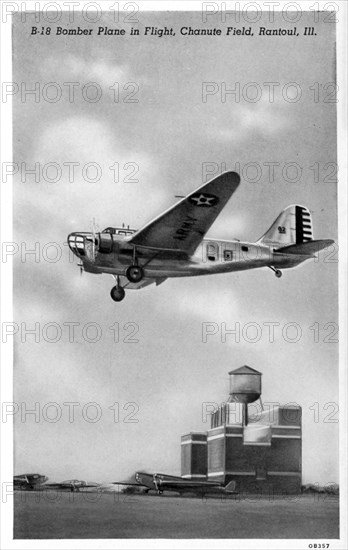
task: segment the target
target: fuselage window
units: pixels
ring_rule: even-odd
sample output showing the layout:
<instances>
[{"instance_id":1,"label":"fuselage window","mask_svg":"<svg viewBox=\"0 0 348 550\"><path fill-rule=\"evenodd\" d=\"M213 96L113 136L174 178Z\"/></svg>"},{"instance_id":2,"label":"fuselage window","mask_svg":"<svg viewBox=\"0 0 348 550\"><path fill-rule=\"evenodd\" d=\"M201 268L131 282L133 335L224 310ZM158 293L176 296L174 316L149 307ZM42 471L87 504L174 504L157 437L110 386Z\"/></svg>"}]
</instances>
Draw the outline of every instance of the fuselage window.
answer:
<instances>
[{"instance_id":1,"label":"fuselage window","mask_svg":"<svg viewBox=\"0 0 348 550\"><path fill-rule=\"evenodd\" d=\"M248 246L242 246L241 249L242 251L247 252L248 250Z\"/></svg>"},{"instance_id":2,"label":"fuselage window","mask_svg":"<svg viewBox=\"0 0 348 550\"><path fill-rule=\"evenodd\" d=\"M207 245L207 257L209 261L216 261L218 258L218 246L216 245L211 244Z\"/></svg>"},{"instance_id":3,"label":"fuselage window","mask_svg":"<svg viewBox=\"0 0 348 550\"><path fill-rule=\"evenodd\" d=\"M227 261L232 261L233 256L233 252L230 250L225 250L224 253L224 260Z\"/></svg>"}]
</instances>

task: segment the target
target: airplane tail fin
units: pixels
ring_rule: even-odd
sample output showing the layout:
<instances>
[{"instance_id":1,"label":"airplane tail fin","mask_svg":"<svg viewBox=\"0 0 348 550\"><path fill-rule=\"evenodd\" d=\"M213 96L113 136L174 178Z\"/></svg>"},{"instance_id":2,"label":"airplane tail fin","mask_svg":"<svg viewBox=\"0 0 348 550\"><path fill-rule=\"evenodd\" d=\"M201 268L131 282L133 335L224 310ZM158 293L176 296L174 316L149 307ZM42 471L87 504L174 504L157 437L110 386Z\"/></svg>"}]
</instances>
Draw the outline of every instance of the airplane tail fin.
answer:
<instances>
[{"instance_id":1,"label":"airplane tail fin","mask_svg":"<svg viewBox=\"0 0 348 550\"><path fill-rule=\"evenodd\" d=\"M233 480L232 479L224 488L225 492L228 493L235 493L236 491L236 482Z\"/></svg>"},{"instance_id":2,"label":"airplane tail fin","mask_svg":"<svg viewBox=\"0 0 348 550\"><path fill-rule=\"evenodd\" d=\"M282 211L268 230L258 241L261 244L281 246L283 247L293 245L298 245L309 242L313 240L312 219L309 211L306 207L298 205L291 205Z\"/></svg>"}]
</instances>

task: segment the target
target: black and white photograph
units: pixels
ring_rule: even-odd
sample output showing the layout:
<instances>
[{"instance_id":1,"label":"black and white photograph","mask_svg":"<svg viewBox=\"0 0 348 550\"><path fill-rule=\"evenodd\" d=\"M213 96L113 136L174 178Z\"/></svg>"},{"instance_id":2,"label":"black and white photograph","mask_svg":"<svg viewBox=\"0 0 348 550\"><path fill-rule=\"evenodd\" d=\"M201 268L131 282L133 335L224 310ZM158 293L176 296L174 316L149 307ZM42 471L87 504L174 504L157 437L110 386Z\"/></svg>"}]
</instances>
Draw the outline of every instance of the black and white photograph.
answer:
<instances>
[{"instance_id":1,"label":"black and white photograph","mask_svg":"<svg viewBox=\"0 0 348 550\"><path fill-rule=\"evenodd\" d=\"M285 548L346 549L346 328L346 173L346 10L345 2L37 2L3 2L1 6L2 46L2 280L1 291L2 315L2 535L4 548Z\"/></svg>"}]
</instances>

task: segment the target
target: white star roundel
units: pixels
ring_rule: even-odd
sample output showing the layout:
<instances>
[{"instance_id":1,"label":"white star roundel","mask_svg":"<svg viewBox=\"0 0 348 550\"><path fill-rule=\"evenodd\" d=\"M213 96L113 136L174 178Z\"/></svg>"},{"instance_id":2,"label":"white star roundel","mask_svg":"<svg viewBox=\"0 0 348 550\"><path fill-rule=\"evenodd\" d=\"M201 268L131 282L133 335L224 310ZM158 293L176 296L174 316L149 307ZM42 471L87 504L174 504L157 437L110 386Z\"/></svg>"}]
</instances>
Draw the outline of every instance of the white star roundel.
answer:
<instances>
[{"instance_id":1,"label":"white star roundel","mask_svg":"<svg viewBox=\"0 0 348 550\"><path fill-rule=\"evenodd\" d=\"M211 207L216 205L219 201L218 197L214 195L205 193L197 193L189 197L190 202L192 202L195 206L204 207Z\"/></svg>"}]
</instances>

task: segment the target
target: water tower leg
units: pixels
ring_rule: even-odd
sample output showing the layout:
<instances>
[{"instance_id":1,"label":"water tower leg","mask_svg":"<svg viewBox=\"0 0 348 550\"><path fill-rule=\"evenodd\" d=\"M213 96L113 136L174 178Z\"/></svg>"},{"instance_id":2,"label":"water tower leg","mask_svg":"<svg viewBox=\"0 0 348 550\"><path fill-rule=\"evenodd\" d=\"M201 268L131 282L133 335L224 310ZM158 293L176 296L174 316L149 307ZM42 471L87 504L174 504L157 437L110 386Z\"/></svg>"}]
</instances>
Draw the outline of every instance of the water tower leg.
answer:
<instances>
[{"instance_id":1,"label":"water tower leg","mask_svg":"<svg viewBox=\"0 0 348 550\"><path fill-rule=\"evenodd\" d=\"M243 403L243 426L247 426L248 424L248 407L247 403Z\"/></svg>"}]
</instances>

